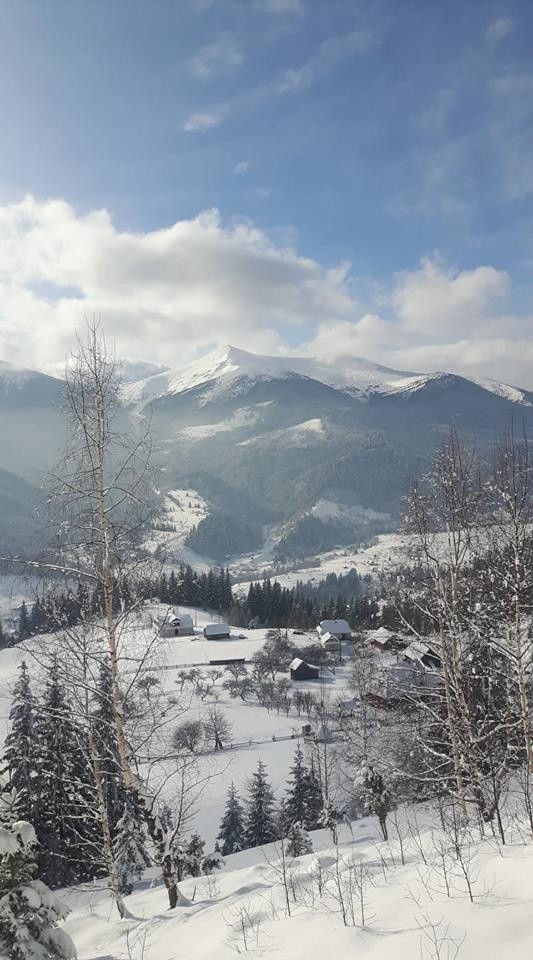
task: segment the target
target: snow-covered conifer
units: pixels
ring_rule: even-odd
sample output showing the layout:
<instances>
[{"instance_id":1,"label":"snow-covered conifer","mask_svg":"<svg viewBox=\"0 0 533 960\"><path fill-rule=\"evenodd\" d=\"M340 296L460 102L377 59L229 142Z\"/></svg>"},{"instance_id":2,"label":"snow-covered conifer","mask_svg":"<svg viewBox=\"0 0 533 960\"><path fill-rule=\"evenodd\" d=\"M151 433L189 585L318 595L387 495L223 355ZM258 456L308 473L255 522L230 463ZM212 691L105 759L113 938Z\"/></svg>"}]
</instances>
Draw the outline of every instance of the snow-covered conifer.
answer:
<instances>
[{"instance_id":1,"label":"snow-covered conifer","mask_svg":"<svg viewBox=\"0 0 533 960\"><path fill-rule=\"evenodd\" d=\"M392 798L381 774L370 765L363 764L355 784L360 790L367 814L377 816L384 839L388 840L387 821L387 816L393 808Z\"/></svg>"},{"instance_id":2,"label":"snow-covered conifer","mask_svg":"<svg viewBox=\"0 0 533 960\"><path fill-rule=\"evenodd\" d=\"M36 710L35 700L31 690L29 672L25 661L22 661L19 670L19 678L13 689L12 704L9 717L10 729L5 741L4 758L4 766L10 786L16 791L18 808L17 813L19 819L33 823L38 789L38 757L35 726Z\"/></svg>"},{"instance_id":3,"label":"snow-covered conifer","mask_svg":"<svg viewBox=\"0 0 533 960\"><path fill-rule=\"evenodd\" d=\"M219 838L222 844L221 851L224 856L243 850L246 844L245 839L244 818L242 805L239 799L235 786L232 782L227 797L225 812L220 825L219 834Z\"/></svg>"},{"instance_id":4,"label":"snow-covered conifer","mask_svg":"<svg viewBox=\"0 0 533 960\"><path fill-rule=\"evenodd\" d=\"M51 960L74 960L76 952L73 942L65 932L57 928L58 922L65 918L69 910L49 889L43 882L35 877L36 869L33 852L36 844L36 836L33 826L28 822L18 820L0 828L0 956L18 960L36 960L40 958ZM5 793L1 802L3 807L1 820L6 823ZM10 807L16 807L16 800Z\"/></svg>"},{"instance_id":5,"label":"snow-covered conifer","mask_svg":"<svg viewBox=\"0 0 533 960\"><path fill-rule=\"evenodd\" d=\"M274 804L274 796L266 774L265 765L259 760L257 770L250 779L248 785L249 794L246 806L245 839L247 847L259 846L271 842L276 839L277 832L275 823Z\"/></svg>"},{"instance_id":6,"label":"snow-covered conifer","mask_svg":"<svg viewBox=\"0 0 533 960\"><path fill-rule=\"evenodd\" d=\"M287 852L289 856L297 857L306 854L311 853L313 848L311 839L303 823L295 820L290 826L287 835Z\"/></svg>"},{"instance_id":7,"label":"snow-covered conifer","mask_svg":"<svg viewBox=\"0 0 533 960\"><path fill-rule=\"evenodd\" d=\"M146 849L144 834L137 815L134 803L126 797L122 815L116 825L116 833L113 848L116 869L120 892L127 895L132 892L134 883L140 879L145 869L151 861Z\"/></svg>"}]
</instances>

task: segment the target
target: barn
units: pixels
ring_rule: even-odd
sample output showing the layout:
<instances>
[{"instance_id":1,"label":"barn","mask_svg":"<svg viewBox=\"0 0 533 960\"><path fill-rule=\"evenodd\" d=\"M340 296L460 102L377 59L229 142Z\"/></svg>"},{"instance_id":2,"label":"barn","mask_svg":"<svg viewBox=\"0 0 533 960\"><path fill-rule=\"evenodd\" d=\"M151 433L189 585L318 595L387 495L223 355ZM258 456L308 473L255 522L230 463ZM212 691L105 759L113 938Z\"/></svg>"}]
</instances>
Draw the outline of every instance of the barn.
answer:
<instances>
[{"instance_id":1,"label":"barn","mask_svg":"<svg viewBox=\"0 0 533 960\"><path fill-rule=\"evenodd\" d=\"M230 636L231 630L230 626L223 622L219 623L205 625L203 632L206 639L213 640L228 639Z\"/></svg>"},{"instance_id":2,"label":"barn","mask_svg":"<svg viewBox=\"0 0 533 960\"><path fill-rule=\"evenodd\" d=\"M307 663L299 658L294 658L290 665L290 674L291 680L298 681L319 679L320 673L320 667Z\"/></svg>"},{"instance_id":3,"label":"barn","mask_svg":"<svg viewBox=\"0 0 533 960\"><path fill-rule=\"evenodd\" d=\"M351 639L351 629L348 623L345 619L328 619L320 622L317 628L317 633L321 639L327 632L338 640L347 640Z\"/></svg>"},{"instance_id":4,"label":"barn","mask_svg":"<svg viewBox=\"0 0 533 960\"><path fill-rule=\"evenodd\" d=\"M160 636L166 638L171 637L194 636L194 626L192 618L189 614L171 614L167 616L157 616L153 618L153 624L158 630Z\"/></svg>"}]
</instances>

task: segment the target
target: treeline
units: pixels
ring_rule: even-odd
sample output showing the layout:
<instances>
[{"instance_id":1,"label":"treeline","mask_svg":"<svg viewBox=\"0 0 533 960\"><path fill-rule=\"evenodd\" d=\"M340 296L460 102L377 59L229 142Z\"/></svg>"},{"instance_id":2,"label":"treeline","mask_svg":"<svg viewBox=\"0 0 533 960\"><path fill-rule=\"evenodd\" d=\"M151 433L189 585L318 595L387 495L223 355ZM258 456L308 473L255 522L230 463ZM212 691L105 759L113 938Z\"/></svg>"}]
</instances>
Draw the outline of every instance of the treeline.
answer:
<instances>
[{"instance_id":1,"label":"treeline","mask_svg":"<svg viewBox=\"0 0 533 960\"><path fill-rule=\"evenodd\" d=\"M130 610L137 604L154 597L170 605L196 606L227 613L234 604L231 580L228 569L198 573L189 566L182 566L176 573L173 569L168 576L165 572L155 579L145 578L133 584L126 578L115 584L113 591L113 607L115 612ZM12 633L3 630L0 622L0 648L14 645L35 635L57 631L101 615L103 610L102 599L98 590L90 591L81 581L75 589L63 591L52 590L39 597L30 605L23 602L20 609L16 631Z\"/></svg>"},{"instance_id":2,"label":"treeline","mask_svg":"<svg viewBox=\"0 0 533 960\"><path fill-rule=\"evenodd\" d=\"M321 619L346 618L352 627L365 627L375 624L380 612L378 601L367 594L359 594L360 584L358 576L353 587L358 592L349 596L334 592L342 583L342 579L333 574L329 584L330 595L329 599L322 599L324 592L322 588L315 588L310 584L289 588L281 587L277 581L266 580L261 583L254 583L250 585L244 608L250 626L288 627L306 629L314 628Z\"/></svg>"}]
</instances>

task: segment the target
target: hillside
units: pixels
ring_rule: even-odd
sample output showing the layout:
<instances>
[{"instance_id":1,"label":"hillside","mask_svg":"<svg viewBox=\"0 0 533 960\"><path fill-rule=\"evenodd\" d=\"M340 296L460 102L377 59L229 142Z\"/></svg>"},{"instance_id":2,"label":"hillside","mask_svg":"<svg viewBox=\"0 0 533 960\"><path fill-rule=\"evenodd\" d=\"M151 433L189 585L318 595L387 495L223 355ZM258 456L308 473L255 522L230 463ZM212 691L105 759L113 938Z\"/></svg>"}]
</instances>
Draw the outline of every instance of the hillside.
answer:
<instances>
[{"instance_id":1,"label":"hillside","mask_svg":"<svg viewBox=\"0 0 533 960\"><path fill-rule=\"evenodd\" d=\"M340 828L339 847L334 846L326 830L311 835L316 853L286 861L287 898L284 889L279 847L275 845L232 855L221 873L183 882L182 889L190 904L169 912L162 888L150 889L145 880L126 901L131 917L121 922L110 914L108 895L102 889L66 891L66 898L74 910L64 926L78 944L79 960L131 958L135 960L172 960L182 957L217 960L243 953L260 958L275 957L279 960L321 960L333 950L338 960L362 956L371 960L413 960L416 956L429 960L480 960L496 960L503 956L524 960L531 955L530 903L532 890L533 849L522 844L518 831L505 847L471 838L464 844L466 879L451 855L443 870L438 861L438 850L450 848L450 838L435 825L435 810L403 808L399 813L390 843L383 843L373 817ZM467 879L472 885L472 903L468 894Z\"/></svg>"},{"instance_id":2,"label":"hillside","mask_svg":"<svg viewBox=\"0 0 533 960\"><path fill-rule=\"evenodd\" d=\"M200 563L228 563L243 554L259 554L269 542L273 561L307 560L337 547L354 547L397 526L403 494L411 478L420 474L451 423L481 451L490 449L495 435L515 421L533 427L533 394L497 381L473 380L443 372L426 374L397 371L351 356L330 365L309 357L266 357L228 346L181 368L170 368L137 380L151 366L126 364L123 394L126 416L122 428L133 433L143 420L149 420L154 442L154 464L162 497L170 491L192 489L205 505L204 513L181 539L176 563L198 555ZM37 485L58 454L64 433L59 411L61 380L33 371L17 370L4 363L0 368L0 440L8 470ZM334 505L326 514L320 509L323 501Z\"/></svg>"}]
</instances>

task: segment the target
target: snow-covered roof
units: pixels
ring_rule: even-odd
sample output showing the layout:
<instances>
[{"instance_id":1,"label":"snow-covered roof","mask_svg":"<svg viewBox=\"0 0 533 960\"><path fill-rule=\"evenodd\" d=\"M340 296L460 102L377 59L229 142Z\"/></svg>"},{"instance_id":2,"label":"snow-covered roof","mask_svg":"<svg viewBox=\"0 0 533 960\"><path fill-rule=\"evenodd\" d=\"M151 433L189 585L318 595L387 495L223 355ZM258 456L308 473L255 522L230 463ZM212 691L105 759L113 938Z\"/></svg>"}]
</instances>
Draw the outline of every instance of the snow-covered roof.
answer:
<instances>
[{"instance_id":1,"label":"snow-covered roof","mask_svg":"<svg viewBox=\"0 0 533 960\"><path fill-rule=\"evenodd\" d=\"M193 621L192 617L188 614L184 613L185 614L176 614L171 617L172 622L177 621L181 626L188 627L193 627Z\"/></svg>"},{"instance_id":2,"label":"snow-covered roof","mask_svg":"<svg viewBox=\"0 0 533 960\"><path fill-rule=\"evenodd\" d=\"M420 640L414 640L403 652L404 657L410 660L420 660L425 656L429 654L431 656L438 657L438 652L428 644Z\"/></svg>"},{"instance_id":3,"label":"snow-covered roof","mask_svg":"<svg viewBox=\"0 0 533 960\"><path fill-rule=\"evenodd\" d=\"M204 633L206 636L211 635L217 635L223 633L227 633L229 636L230 630L229 624L222 622L214 624L207 624L204 628Z\"/></svg>"},{"instance_id":4,"label":"snow-covered roof","mask_svg":"<svg viewBox=\"0 0 533 960\"><path fill-rule=\"evenodd\" d=\"M321 621L317 629L322 634L328 632L334 636L338 636L340 634L350 634L351 630L348 622L344 619L330 619Z\"/></svg>"},{"instance_id":5,"label":"snow-covered roof","mask_svg":"<svg viewBox=\"0 0 533 960\"><path fill-rule=\"evenodd\" d=\"M290 669L293 670L297 669L300 666L305 662L296 656L290 664Z\"/></svg>"}]
</instances>

